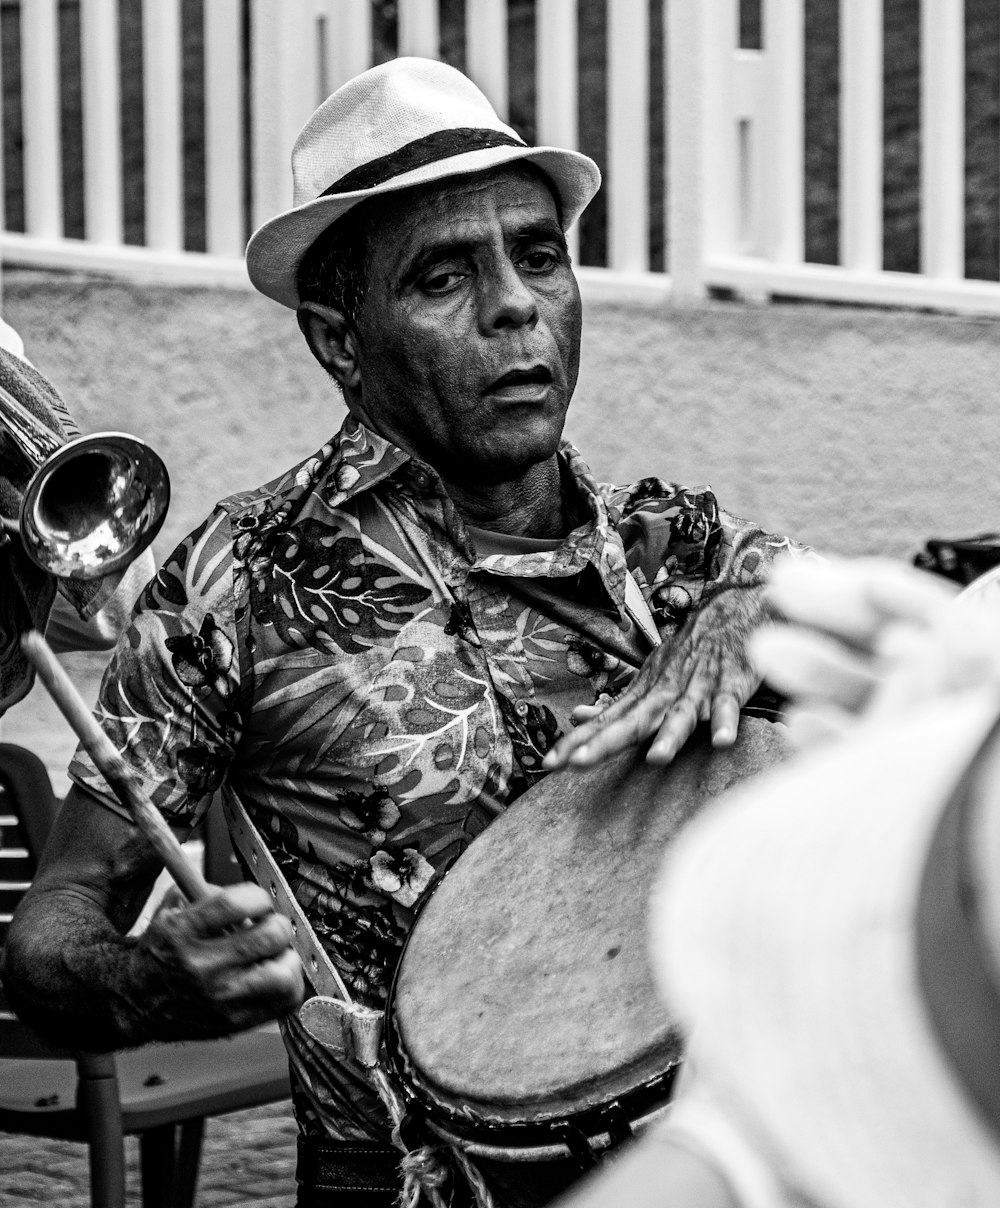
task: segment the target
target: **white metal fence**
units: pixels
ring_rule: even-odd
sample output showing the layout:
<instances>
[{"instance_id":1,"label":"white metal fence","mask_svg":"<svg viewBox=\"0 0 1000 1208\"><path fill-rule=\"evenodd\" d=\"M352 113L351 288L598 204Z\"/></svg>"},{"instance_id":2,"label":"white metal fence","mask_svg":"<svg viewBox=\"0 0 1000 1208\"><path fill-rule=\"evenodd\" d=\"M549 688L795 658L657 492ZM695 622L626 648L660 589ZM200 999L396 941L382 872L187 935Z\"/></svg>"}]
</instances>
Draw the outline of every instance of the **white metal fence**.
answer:
<instances>
[{"instance_id":1,"label":"white metal fence","mask_svg":"<svg viewBox=\"0 0 1000 1208\"><path fill-rule=\"evenodd\" d=\"M808 182L805 91L807 0L760 0L761 49L740 49L740 0L368 0L0 0L6 217L0 235L2 263L80 268L166 279L243 284L242 251L248 231L290 201L289 148L314 105L347 78L388 54L442 55L444 44L506 116L518 92L521 120L537 141L581 147L599 159L605 172L605 201L581 233L584 277L691 300L713 289L1000 312L1000 283L966 279L964 125L966 116L964 0L919 0L920 37L918 137L921 174L914 206L919 212L919 261L910 272L884 271L883 12L884 0L822 0L839 18L836 214L838 264L807 261ZM67 187L80 193L78 231L68 230ZM128 137L138 142L139 176L126 165ZM589 102L594 78L601 89L597 133ZM196 203L191 203L191 143L197 144ZM125 228L129 209L140 213L139 236ZM125 25L138 30L128 52L121 34ZM66 98L71 81L78 80L79 105ZM197 211L198 238L191 239L191 204ZM583 38L592 53L583 79Z\"/></svg>"}]
</instances>

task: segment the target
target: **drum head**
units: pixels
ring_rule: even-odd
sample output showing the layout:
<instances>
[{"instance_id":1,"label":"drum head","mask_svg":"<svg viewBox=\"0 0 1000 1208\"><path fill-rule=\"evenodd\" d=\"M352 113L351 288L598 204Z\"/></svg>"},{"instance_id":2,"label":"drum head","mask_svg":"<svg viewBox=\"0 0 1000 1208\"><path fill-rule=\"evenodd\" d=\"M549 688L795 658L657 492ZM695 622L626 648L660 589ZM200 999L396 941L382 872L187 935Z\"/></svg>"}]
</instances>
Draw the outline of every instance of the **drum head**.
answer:
<instances>
[{"instance_id":1,"label":"drum head","mask_svg":"<svg viewBox=\"0 0 1000 1208\"><path fill-rule=\"evenodd\" d=\"M402 1078L423 1098L462 1118L500 1125L559 1118L605 1104L662 1075L680 1057L679 1037L655 991L647 957L647 906L668 843L684 820L733 783L778 762L787 751L783 726L745 715L735 747L715 752L705 736L691 741L670 768L653 768L632 752L590 770L556 772L531 789L477 839L440 882L421 911L404 950L391 1003L390 1022Z\"/></svg>"}]
</instances>

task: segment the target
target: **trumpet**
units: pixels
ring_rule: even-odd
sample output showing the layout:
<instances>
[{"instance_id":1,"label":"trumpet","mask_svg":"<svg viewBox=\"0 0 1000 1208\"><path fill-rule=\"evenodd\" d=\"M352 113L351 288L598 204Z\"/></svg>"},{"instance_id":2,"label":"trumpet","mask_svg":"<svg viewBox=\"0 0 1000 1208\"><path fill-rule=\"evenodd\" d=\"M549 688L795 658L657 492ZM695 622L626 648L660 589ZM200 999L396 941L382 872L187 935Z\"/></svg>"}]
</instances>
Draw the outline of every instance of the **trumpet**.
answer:
<instances>
[{"instance_id":1,"label":"trumpet","mask_svg":"<svg viewBox=\"0 0 1000 1208\"><path fill-rule=\"evenodd\" d=\"M40 568L59 578L96 579L125 568L154 540L165 518L170 498L169 476L161 458L145 442L122 432L103 432L65 440L54 433L7 391L0 387L0 460L13 484L23 491L18 520L0 519L5 534L17 534L28 557Z\"/></svg>"}]
</instances>

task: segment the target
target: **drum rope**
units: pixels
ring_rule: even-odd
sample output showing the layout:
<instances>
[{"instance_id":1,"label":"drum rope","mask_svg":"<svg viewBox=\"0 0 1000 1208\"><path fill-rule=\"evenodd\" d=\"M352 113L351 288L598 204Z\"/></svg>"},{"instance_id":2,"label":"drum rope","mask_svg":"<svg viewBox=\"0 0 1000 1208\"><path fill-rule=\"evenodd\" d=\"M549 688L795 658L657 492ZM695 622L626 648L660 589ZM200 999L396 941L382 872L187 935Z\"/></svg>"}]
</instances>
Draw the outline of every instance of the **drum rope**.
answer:
<instances>
[{"instance_id":1,"label":"drum rope","mask_svg":"<svg viewBox=\"0 0 1000 1208\"><path fill-rule=\"evenodd\" d=\"M379 1063L367 1071L392 1121L392 1141L403 1152L399 1164L404 1183L398 1201L399 1208L419 1208L422 1195L431 1208L449 1208L450 1200L444 1197L456 1165L468 1185L473 1197L474 1208L495 1208L493 1198L478 1168L457 1145L426 1145L410 1148L403 1139L402 1131L406 1110L386 1070Z\"/></svg>"}]
</instances>

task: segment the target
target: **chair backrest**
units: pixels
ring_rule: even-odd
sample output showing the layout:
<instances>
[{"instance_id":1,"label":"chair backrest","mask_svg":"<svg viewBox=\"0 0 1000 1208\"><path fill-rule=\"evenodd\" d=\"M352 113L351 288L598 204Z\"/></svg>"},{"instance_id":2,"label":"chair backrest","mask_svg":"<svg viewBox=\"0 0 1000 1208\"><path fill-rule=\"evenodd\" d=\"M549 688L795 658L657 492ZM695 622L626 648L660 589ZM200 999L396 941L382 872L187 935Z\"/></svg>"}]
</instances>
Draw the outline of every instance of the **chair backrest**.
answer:
<instances>
[{"instance_id":1,"label":"chair backrest","mask_svg":"<svg viewBox=\"0 0 1000 1208\"><path fill-rule=\"evenodd\" d=\"M8 927L14 909L30 883L59 808L45 765L33 752L11 743L0 743L0 949L5 942Z\"/></svg>"}]
</instances>

